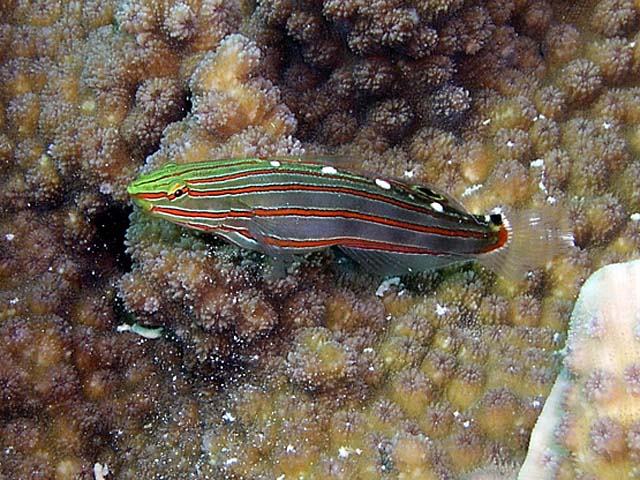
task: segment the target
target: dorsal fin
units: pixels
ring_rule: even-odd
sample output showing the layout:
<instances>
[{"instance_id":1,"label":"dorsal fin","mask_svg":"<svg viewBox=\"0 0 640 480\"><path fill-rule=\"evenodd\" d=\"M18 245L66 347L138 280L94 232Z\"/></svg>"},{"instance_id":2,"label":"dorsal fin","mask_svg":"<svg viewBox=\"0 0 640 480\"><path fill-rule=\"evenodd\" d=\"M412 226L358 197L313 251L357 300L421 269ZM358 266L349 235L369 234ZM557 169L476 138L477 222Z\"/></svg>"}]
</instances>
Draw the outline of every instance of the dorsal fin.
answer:
<instances>
[{"instance_id":1,"label":"dorsal fin","mask_svg":"<svg viewBox=\"0 0 640 480\"><path fill-rule=\"evenodd\" d=\"M366 172L362 167L363 160L355 157L326 155L304 154L305 155L277 156L269 157L264 160L272 160L284 162L288 162L310 164L325 166L331 166L337 169L341 169L368 176L376 175L370 172Z\"/></svg>"},{"instance_id":2,"label":"dorsal fin","mask_svg":"<svg viewBox=\"0 0 640 480\"><path fill-rule=\"evenodd\" d=\"M269 157L269 159L285 162L295 162L334 167L339 171L342 169L366 178L387 180L400 185L406 186L408 191L417 196L429 202L440 202L460 211L467 213L468 211L461 202L450 194L430 185L414 183L408 179L400 178L394 176L376 173L363 168L363 159L351 156L318 155L310 154L304 154L306 155Z\"/></svg>"},{"instance_id":3,"label":"dorsal fin","mask_svg":"<svg viewBox=\"0 0 640 480\"><path fill-rule=\"evenodd\" d=\"M468 213L467 209L461 202L451 195L434 187L421 184L415 184L404 182L412 186L412 193L417 193L423 199L430 202L440 202L464 213Z\"/></svg>"}]
</instances>

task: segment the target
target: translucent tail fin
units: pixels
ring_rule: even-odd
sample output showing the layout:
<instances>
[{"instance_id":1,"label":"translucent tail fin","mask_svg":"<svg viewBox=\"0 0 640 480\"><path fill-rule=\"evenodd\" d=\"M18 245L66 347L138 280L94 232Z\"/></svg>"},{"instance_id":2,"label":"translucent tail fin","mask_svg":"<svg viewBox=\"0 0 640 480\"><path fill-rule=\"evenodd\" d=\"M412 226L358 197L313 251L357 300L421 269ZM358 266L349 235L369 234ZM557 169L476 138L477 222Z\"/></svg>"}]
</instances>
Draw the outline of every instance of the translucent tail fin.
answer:
<instances>
[{"instance_id":1,"label":"translucent tail fin","mask_svg":"<svg viewBox=\"0 0 640 480\"><path fill-rule=\"evenodd\" d=\"M514 281L522 280L528 271L544 266L555 257L569 252L574 243L572 234L567 219L559 209L550 206L546 206L535 210L527 210L513 213L509 219L503 219L503 224L508 233L507 241L503 246L495 250L477 257L479 262L499 275Z\"/></svg>"}]
</instances>

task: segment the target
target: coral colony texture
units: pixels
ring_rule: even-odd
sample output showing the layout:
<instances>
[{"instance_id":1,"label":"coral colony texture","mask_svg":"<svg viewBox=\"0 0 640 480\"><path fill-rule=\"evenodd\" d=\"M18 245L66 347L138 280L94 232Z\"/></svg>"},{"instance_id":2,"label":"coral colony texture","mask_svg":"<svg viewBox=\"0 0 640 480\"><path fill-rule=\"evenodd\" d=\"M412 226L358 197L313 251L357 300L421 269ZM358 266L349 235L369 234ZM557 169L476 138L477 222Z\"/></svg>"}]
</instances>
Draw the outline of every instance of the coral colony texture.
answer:
<instances>
[{"instance_id":1,"label":"coral colony texture","mask_svg":"<svg viewBox=\"0 0 640 480\"><path fill-rule=\"evenodd\" d=\"M640 259L632 262L607 266L593 274L583 286L572 314L563 368L533 432L530 450L519 476L523 479L586 478L612 479L617 478L637 478L640 473L640 353Z\"/></svg>"},{"instance_id":2,"label":"coral colony texture","mask_svg":"<svg viewBox=\"0 0 640 480\"><path fill-rule=\"evenodd\" d=\"M525 459L531 431L559 372L571 309L584 280L601 265L640 257L640 3L632 1L462 0L260 0L253 2L210 0L36 2L1 0L0 17L0 478L5 479L511 479ZM440 187L480 214L499 206L506 214L550 204L565 215L576 242L570 253L514 284L474 264L382 282L330 251L303 257L278 276L270 259L149 217L131 208L125 187L139 172L172 161L180 163L240 156L300 155L304 153L356 158L364 169ZM608 309L599 323L570 335L567 366L575 381L564 418L553 439L561 448L555 478L602 479L638 474L637 342L614 340ZM611 348L617 356L611 371L595 365ZM586 347L571 347L587 334Z\"/></svg>"}]
</instances>

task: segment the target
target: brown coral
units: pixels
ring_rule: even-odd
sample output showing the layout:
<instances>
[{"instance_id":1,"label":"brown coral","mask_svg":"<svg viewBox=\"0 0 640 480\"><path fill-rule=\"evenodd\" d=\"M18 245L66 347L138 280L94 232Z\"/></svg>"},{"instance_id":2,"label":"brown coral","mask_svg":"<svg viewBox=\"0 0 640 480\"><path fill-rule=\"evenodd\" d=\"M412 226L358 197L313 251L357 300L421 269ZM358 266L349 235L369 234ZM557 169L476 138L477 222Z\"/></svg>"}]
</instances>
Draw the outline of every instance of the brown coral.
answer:
<instances>
[{"instance_id":1,"label":"brown coral","mask_svg":"<svg viewBox=\"0 0 640 480\"><path fill-rule=\"evenodd\" d=\"M569 63L563 70L560 77L560 87L570 102L586 102L592 100L599 91L602 85L602 79L599 67L594 63L584 59L579 59Z\"/></svg>"},{"instance_id":2,"label":"brown coral","mask_svg":"<svg viewBox=\"0 0 640 480\"><path fill-rule=\"evenodd\" d=\"M558 368L552 352L561 347L569 309L582 280L596 264L639 254L637 190L639 139L637 13L632 1L600 1L594 7L567 2L491 0L470 4L458 0L310 2L258 1L254 9L234 2L177 0L160 4L135 0L124 2L85 2L80 10L53 2L39 9L17 2L0 29L0 154L2 215L0 240L1 318L8 362L0 370L0 381L14 400L6 399L0 426L3 474L24 477L57 473L90 476L96 458L120 478L142 476L328 476L332 478L397 475L466 478L508 470L523 457L528 433ZM520 209L552 204L568 215L579 248L516 286L472 266L398 280L375 296L375 280L328 253L296 261L281 279L267 260L215 240L132 214L127 255L122 249L124 187L138 167L225 157L301 154L307 152L333 152L361 159L365 168L448 190L479 215L501 204L508 219ZM615 423L590 424L592 454L605 458L638 451L637 425L621 433ZM167 337L150 342L114 330L119 323L136 321L164 327ZM51 369L38 369L30 346L21 349L15 333L42 343ZM595 396L607 394L607 378L595 376L588 383ZM637 372L630 367L624 385L635 392ZM55 409L36 420L31 412L47 403Z\"/></svg>"},{"instance_id":3,"label":"brown coral","mask_svg":"<svg viewBox=\"0 0 640 480\"><path fill-rule=\"evenodd\" d=\"M627 0L600 0L597 4L592 15L591 20L593 27L600 33L605 36L611 37L625 33L636 25L637 17L637 11L633 1Z\"/></svg>"}]
</instances>

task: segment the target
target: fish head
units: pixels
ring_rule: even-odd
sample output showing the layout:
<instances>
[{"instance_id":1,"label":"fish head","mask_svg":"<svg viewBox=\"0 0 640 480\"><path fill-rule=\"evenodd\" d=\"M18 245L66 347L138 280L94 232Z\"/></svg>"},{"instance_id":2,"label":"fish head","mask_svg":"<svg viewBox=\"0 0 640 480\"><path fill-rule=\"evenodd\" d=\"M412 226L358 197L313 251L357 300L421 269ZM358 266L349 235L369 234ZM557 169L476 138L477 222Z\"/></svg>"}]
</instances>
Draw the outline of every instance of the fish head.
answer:
<instances>
[{"instance_id":1,"label":"fish head","mask_svg":"<svg viewBox=\"0 0 640 480\"><path fill-rule=\"evenodd\" d=\"M155 205L165 205L169 202L173 202L185 197L188 189L186 180L181 176L176 164L172 163L168 163L157 169L150 172L141 174L138 178L129 184L127 191L136 205L143 210L148 211L152 211Z\"/></svg>"}]
</instances>

